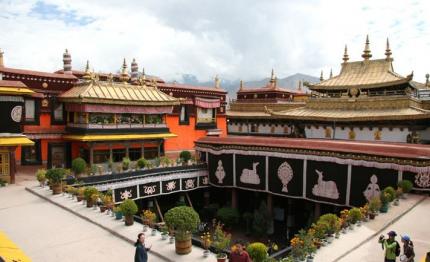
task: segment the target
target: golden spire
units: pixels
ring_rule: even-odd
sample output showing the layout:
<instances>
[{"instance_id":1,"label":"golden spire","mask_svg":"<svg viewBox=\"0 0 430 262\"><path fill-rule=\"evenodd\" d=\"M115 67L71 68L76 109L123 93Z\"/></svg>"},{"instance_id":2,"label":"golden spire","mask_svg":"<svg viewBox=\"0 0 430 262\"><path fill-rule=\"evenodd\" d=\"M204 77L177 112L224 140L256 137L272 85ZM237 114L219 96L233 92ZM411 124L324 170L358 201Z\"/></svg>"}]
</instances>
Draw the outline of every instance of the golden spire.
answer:
<instances>
[{"instance_id":1,"label":"golden spire","mask_svg":"<svg viewBox=\"0 0 430 262\"><path fill-rule=\"evenodd\" d=\"M87 80L91 79L91 73L90 69L89 60L87 60L87 61L83 77L83 79L87 79Z\"/></svg>"},{"instance_id":2,"label":"golden spire","mask_svg":"<svg viewBox=\"0 0 430 262\"><path fill-rule=\"evenodd\" d=\"M332 69L331 67L330 72L329 78L331 79L333 76Z\"/></svg>"},{"instance_id":3,"label":"golden spire","mask_svg":"<svg viewBox=\"0 0 430 262\"><path fill-rule=\"evenodd\" d=\"M240 80L240 90L239 88L240 91L243 90L243 80Z\"/></svg>"},{"instance_id":4,"label":"golden spire","mask_svg":"<svg viewBox=\"0 0 430 262\"><path fill-rule=\"evenodd\" d=\"M347 45L345 45L344 53L343 58L344 63L348 63L347 62L349 59L347 48Z\"/></svg>"},{"instance_id":5,"label":"golden spire","mask_svg":"<svg viewBox=\"0 0 430 262\"><path fill-rule=\"evenodd\" d=\"M220 88L220 80L217 74L215 77L215 88Z\"/></svg>"},{"instance_id":6,"label":"golden spire","mask_svg":"<svg viewBox=\"0 0 430 262\"><path fill-rule=\"evenodd\" d=\"M323 74L323 70L321 70L320 81L323 81L324 79Z\"/></svg>"},{"instance_id":7,"label":"golden spire","mask_svg":"<svg viewBox=\"0 0 430 262\"><path fill-rule=\"evenodd\" d=\"M392 58L390 57L392 54L389 44L389 40L387 37L386 46L385 54L386 56L386 60L392 60Z\"/></svg>"},{"instance_id":8,"label":"golden spire","mask_svg":"<svg viewBox=\"0 0 430 262\"><path fill-rule=\"evenodd\" d=\"M2 49L0 47L0 67L4 67L4 63L3 56L4 53Z\"/></svg>"},{"instance_id":9,"label":"golden spire","mask_svg":"<svg viewBox=\"0 0 430 262\"><path fill-rule=\"evenodd\" d=\"M277 78L274 72L274 70L272 67L271 76L270 83L269 87L271 87L275 88L277 83Z\"/></svg>"},{"instance_id":10,"label":"golden spire","mask_svg":"<svg viewBox=\"0 0 430 262\"><path fill-rule=\"evenodd\" d=\"M127 71L127 64L125 58L124 58L122 67L120 75L120 81L125 82L127 82L129 79L129 75Z\"/></svg>"},{"instance_id":11,"label":"golden spire","mask_svg":"<svg viewBox=\"0 0 430 262\"><path fill-rule=\"evenodd\" d=\"M370 44L368 34L366 37L365 48L363 52L362 56L364 59L365 60L369 60L372 56L369 44Z\"/></svg>"},{"instance_id":12,"label":"golden spire","mask_svg":"<svg viewBox=\"0 0 430 262\"><path fill-rule=\"evenodd\" d=\"M426 85L425 83L426 87L430 87L430 84L429 79L430 75L428 73L424 76L426 77Z\"/></svg>"},{"instance_id":13,"label":"golden spire","mask_svg":"<svg viewBox=\"0 0 430 262\"><path fill-rule=\"evenodd\" d=\"M298 87L297 91L298 89L298 91L302 91L302 82L303 81L299 80Z\"/></svg>"}]
</instances>

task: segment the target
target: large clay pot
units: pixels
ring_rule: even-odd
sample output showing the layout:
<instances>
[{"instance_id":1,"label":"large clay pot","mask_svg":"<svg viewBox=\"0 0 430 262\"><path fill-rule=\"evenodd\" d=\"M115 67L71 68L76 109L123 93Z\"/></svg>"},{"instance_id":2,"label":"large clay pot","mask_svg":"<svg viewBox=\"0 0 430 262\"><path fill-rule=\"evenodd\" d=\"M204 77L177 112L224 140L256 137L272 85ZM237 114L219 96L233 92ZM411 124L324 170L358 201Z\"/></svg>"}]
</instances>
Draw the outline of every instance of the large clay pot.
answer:
<instances>
[{"instance_id":1,"label":"large clay pot","mask_svg":"<svg viewBox=\"0 0 430 262\"><path fill-rule=\"evenodd\" d=\"M225 254L221 254L217 256L217 261L219 262L223 262L227 261L227 255Z\"/></svg>"},{"instance_id":2,"label":"large clay pot","mask_svg":"<svg viewBox=\"0 0 430 262\"><path fill-rule=\"evenodd\" d=\"M130 226L133 225L134 222L133 215L125 215L125 224L126 226Z\"/></svg>"},{"instance_id":3,"label":"large clay pot","mask_svg":"<svg viewBox=\"0 0 430 262\"><path fill-rule=\"evenodd\" d=\"M182 255L190 253L192 248L191 235L187 236L186 238L187 239L181 240L176 239L175 243L176 253Z\"/></svg>"},{"instance_id":4,"label":"large clay pot","mask_svg":"<svg viewBox=\"0 0 430 262\"><path fill-rule=\"evenodd\" d=\"M86 206L89 208L93 207L94 203L90 198L88 201L87 199Z\"/></svg>"},{"instance_id":5,"label":"large clay pot","mask_svg":"<svg viewBox=\"0 0 430 262\"><path fill-rule=\"evenodd\" d=\"M53 194L56 195L54 194L58 194L62 193L62 187L61 183L59 184L53 184L52 186Z\"/></svg>"}]
</instances>

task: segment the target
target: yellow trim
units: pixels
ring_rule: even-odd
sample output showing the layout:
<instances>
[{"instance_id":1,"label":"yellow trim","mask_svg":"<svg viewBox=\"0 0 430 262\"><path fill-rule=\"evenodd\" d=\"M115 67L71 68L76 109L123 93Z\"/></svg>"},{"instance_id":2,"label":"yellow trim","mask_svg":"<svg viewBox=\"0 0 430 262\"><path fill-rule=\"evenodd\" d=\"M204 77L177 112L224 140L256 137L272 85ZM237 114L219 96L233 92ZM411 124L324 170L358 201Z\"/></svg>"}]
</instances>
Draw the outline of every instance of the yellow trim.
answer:
<instances>
[{"instance_id":1,"label":"yellow trim","mask_svg":"<svg viewBox=\"0 0 430 262\"><path fill-rule=\"evenodd\" d=\"M4 87L0 87L0 94L7 95L29 95L35 93L35 92L27 88L22 88Z\"/></svg>"},{"instance_id":2,"label":"yellow trim","mask_svg":"<svg viewBox=\"0 0 430 262\"><path fill-rule=\"evenodd\" d=\"M6 261L16 261L27 262L31 262L31 259L13 242L9 239L7 235L2 232L0 232L0 244L1 242L0 249L0 256Z\"/></svg>"},{"instance_id":3,"label":"yellow trim","mask_svg":"<svg viewBox=\"0 0 430 262\"><path fill-rule=\"evenodd\" d=\"M73 140L86 142L95 141L103 141L124 140L138 140L153 139L168 138L177 137L177 135L176 134L168 133L163 133L159 134L138 134L116 135L64 135L63 138L69 140Z\"/></svg>"},{"instance_id":4,"label":"yellow trim","mask_svg":"<svg viewBox=\"0 0 430 262\"><path fill-rule=\"evenodd\" d=\"M33 146L34 144L35 143L26 137L0 137L0 146L20 146L18 145L25 146Z\"/></svg>"}]
</instances>

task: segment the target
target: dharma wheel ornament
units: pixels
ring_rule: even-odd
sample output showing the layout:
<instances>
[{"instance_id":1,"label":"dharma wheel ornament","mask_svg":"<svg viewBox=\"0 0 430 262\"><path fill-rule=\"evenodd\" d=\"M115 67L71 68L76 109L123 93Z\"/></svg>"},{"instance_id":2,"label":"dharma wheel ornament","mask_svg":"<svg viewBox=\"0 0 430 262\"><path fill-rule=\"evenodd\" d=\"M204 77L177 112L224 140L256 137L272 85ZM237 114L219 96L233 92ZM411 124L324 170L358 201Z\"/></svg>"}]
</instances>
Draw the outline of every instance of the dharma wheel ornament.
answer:
<instances>
[{"instance_id":1,"label":"dharma wheel ornament","mask_svg":"<svg viewBox=\"0 0 430 262\"><path fill-rule=\"evenodd\" d=\"M278 177L281 181L283 185L282 192L288 192L288 187L287 189L288 184L291 180L293 177L293 171L291 167L288 163L289 162L284 162L279 166L277 174Z\"/></svg>"}]
</instances>

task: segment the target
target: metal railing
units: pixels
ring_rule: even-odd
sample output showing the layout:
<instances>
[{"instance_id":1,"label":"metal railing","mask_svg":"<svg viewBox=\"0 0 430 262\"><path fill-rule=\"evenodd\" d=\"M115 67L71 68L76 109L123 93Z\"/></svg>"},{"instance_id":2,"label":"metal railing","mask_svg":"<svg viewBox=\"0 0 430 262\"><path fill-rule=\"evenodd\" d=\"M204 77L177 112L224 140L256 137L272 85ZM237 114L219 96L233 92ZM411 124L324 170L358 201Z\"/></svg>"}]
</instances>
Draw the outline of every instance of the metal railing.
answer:
<instances>
[{"instance_id":1,"label":"metal railing","mask_svg":"<svg viewBox=\"0 0 430 262\"><path fill-rule=\"evenodd\" d=\"M153 128L167 128L167 126L165 123L159 124L136 124L132 123L126 124L118 123L100 124L96 123L96 124L91 123L85 124L87 123L67 123L67 127L83 128L88 129L132 129Z\"/></svg>"}]
</instances>

